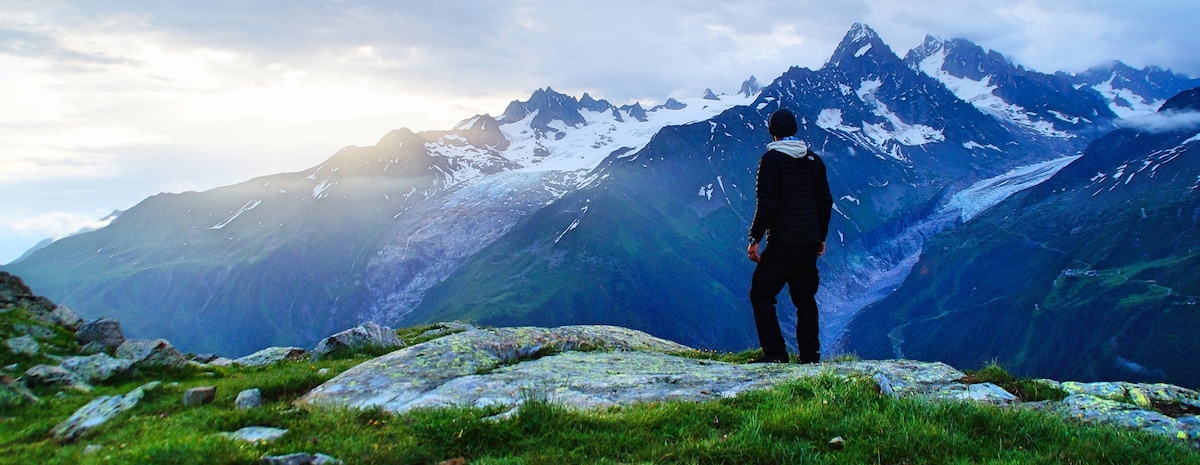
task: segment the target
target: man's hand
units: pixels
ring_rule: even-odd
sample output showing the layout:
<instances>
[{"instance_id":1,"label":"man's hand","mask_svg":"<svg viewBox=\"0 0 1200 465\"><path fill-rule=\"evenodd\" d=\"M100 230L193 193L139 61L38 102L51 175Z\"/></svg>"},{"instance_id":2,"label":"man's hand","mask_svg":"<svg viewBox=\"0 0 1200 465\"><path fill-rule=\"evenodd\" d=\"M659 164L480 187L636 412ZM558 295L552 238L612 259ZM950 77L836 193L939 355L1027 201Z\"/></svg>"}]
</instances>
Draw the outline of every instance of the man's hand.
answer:
<instances>
[{"instance_id":1,"label":"man's hand","mask_svg":"<svg viewBox=\"0 0 1200 465\"><path fill-rule=\"evenodd\" d=\"M751 243L748 247L747 251L749 258L752 262L759 262L761 258L759 254L759 243Z\"/></svg>"},{"instance_id":2,"label":"man's hand","mask_svg":"<svg viewBox=\"0 0 1200 465\"><path fill-rule=\"evenodd\" d=\"M824 241L820 243L820 247L818 253L818 258L826 253L826 244Z\"/></svg>"}]
</instances>

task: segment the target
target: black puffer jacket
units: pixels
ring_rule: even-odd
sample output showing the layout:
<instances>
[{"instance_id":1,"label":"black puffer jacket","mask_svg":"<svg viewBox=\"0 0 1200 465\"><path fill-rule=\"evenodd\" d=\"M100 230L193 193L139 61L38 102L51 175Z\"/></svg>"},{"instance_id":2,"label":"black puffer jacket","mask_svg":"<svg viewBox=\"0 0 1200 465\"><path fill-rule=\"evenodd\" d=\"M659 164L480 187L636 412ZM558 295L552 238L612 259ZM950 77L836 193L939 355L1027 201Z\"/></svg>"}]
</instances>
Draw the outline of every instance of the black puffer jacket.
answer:
<instances>
[{"instance_id":1,"label":"black puffer jacket","mask_svg":"<svg viewBox=\"0 0 1200 465\"><path fill-rule=\"evenodd\" d=\"M761 240L765 233L770 244L810 244L824 242L828 231L833 202L826 174L826 168L822 159L798 141L780 141L772 144L760 160L756 184L756 210L749 236L755 240Z\"/></svg>"}]
</instances>

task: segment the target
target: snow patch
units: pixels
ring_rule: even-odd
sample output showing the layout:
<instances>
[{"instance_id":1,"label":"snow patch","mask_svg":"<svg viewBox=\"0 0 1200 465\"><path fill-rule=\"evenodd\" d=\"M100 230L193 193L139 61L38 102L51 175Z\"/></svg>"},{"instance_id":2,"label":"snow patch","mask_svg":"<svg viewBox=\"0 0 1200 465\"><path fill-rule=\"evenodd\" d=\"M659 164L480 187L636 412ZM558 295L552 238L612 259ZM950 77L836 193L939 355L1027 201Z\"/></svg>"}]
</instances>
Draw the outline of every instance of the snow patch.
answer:
<instances>
[{"instance_id":1,"label":"snow patch","mask_svg":"<svg viewBox=\"0 0 1200 465\"><path fill-rule=\"evenodd\" d=\"M919 63L918 67L923 72L941 82L959 98L971 104L983 112L1001 120L1010 122L1018 126L1045 136L1067 139L1073 136L1066 132L1057 130L1051 122L1043 120L1034 120L1031 116L1037 116L1020 106L1008 102L993 93L999 87L991 84L992 76L986 76L980 81L954 76L943 69L947 51L943 48L937 53L933 53ZM1063 114L1054 112L1058 119L1074 123L1078 118L1071 119Z\"/></svg>"},{"instance_id":2,"label":"snow patch","mask_svg":"<svg viewBox=\"0 0 1200 465\"><path fill-rule=\"evenodd\" d=\"M855 127L849 126L844 124L842 118L842 110L834 108L826 108L821 111L818 116L817 123L818 127L831 131L854 132L860 131L860 129Z\"/></svg>"},{"instance_id":3,"label":"snow patch","mask_svg":"<svg viewBox=\"0 0 1200 465\"><path fill-rule=\"evenodd\" d=\"M854 55L857 58L861 57L865 54L871 49L872 45L873 44L867 44L859 49Z\"/></svg>"},{"instance_id":4,"label":"snow patch","mask_svg":"<svg viewBox=\"0 0 1200 465\"><path fill-rule=\"evenodd\" d=\"M337 182L330 182L330 178L328 178L313 188L312 195L313 199L319 199L324 198L328 196L327 190L331 188L337 184Z\"/></svg>"},{"instance_id":5,"label":"snow patch","mask_svg":"<svg viewBox=\"0 0 1200 465\"><path fill-rule=\"evenodd\" d=\"M250 200L229 218L209 228L211 230L218 230L223 228L237 218L242 214L247 211L254 209L262 203L261 200Z\"/></svg>"},{"instance_id":6,"label":"snow patch","mask_svg":"<svg viewBox=\"0 0 1200 465\"><path fill-rule=\"evenodd\" d=\"M882 86L882 81L875 79L862 81L857 92L858 98L873 109L873 114L884 119L884 122L869 124L864 121L863 128L864 133L882 153L901 161L908 162L907 157L903 153L900 146L918 146L945 140L944 134L941 130L920 124L910 124L905 122L888 107L884 102L880 101L876 95L877 90Z\"/></svg>"},{"instance_id":7,"label":"snow patch","mask_svg":"<svg viewBox=\"0 0 1200 465\"><path fill-rule=\"evenodd\" d=\"M993 144L982 145L975 141L969 141L965 143L964 142L963 147L969 150L980 149L984 148L1002 152L1004 151Z\"/></svg>"},{"instance_id":8,"label":"snow patch","mask_svg":"<svg viewBox=\"0 0 1200 465\"><path fill-rule=\"evenodd\" d=\"M561 232L555 240L554 243L559 243L561 239L565 236L565 234L573 230L579 226L581 222L583 216L588 210L589 206L585 205L581 210L580 216L573 220L571 224L563 231Z\"/></svg>"},{"instance_id":9,"label":"snow patch","mask_svg":"<svg viewBox=\"0 0 1200 465\"><path fill-rule=\"evenodd\" d=\"M1117 88L1112 85L1117 76L1115 71L1107 81L1091 87L1099 92L1108 100L1110 109L1122 119L1126 119L1154 113L1166 101L1162 100L1155 100L1148 102L1141 96L1128 89Z\"/></svg>"}]
</instances>

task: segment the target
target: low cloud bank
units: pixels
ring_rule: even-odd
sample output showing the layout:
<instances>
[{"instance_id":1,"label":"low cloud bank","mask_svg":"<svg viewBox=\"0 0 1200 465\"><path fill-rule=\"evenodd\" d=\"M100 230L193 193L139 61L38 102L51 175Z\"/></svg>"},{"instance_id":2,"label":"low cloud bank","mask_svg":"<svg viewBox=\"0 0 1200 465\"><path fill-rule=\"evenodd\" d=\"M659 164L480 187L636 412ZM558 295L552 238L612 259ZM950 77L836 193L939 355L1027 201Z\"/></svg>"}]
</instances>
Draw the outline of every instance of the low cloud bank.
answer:
<instances>
[{"instance_id":1,"label":"low cloud bank","mask_svg":"<svg viewBox=\"0 0 1200 465\"><path fill-rule=\"evenodd\" d=\"M1200 112L1190 111L1181 112L1171 111L1164 111L1136 118L1118 121L1118 126L1153 133L1159 133L1172 132L1200 128Z\"/></svg>"}]
</instances>

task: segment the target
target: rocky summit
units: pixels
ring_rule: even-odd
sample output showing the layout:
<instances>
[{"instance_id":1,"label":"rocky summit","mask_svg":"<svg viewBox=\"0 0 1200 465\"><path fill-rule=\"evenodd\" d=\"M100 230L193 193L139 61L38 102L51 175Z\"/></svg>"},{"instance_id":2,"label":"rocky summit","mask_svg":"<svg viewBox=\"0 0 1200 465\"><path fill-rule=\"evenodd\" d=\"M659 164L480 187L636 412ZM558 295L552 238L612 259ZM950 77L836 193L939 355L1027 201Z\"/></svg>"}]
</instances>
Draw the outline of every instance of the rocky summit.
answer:
<instances>
[{"instance_id":1,"label":"rocky summit","mask_svg":"<svg viewBox=\"0 0 1200 465\"><path fill-rule=\"evenodd\" d=\"M600 408L645 402L700 401L731 397L750 390L764 389L803 378L827 375L871 377L879 386L881 395L922 398L934 402L980 402L1004 407L1040 409L1080 421L1112 424L1175 437L1200 444L1200 392L1165 384L1059 382L1040 379L1046 387L1062 390L1067 396L1061 401L1026 402L993 383L972 383L966 374L944 363L906 360L858 360L812 364L735 364L694 357L700 351L634 330L609 326L569 326L551 329L534 327L473 329L401 349L353 367L302 396L296 404L385 409L394 413L429 407L505 407L501 417L515 413L526 399L542 399L572 408Z\"/></svg>"}]
</instances>

